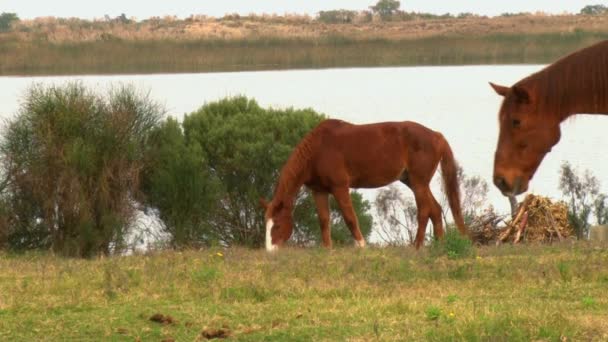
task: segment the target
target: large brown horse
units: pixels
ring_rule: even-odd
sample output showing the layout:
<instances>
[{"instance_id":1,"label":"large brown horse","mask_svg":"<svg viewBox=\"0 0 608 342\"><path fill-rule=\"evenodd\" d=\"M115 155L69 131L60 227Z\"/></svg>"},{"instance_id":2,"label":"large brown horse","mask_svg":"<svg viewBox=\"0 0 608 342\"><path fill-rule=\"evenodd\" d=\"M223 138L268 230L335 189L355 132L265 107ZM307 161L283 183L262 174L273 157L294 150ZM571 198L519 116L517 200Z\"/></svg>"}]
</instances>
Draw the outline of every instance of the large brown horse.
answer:
<instances>
[{"instance_id":1,"label":"large brown horse","mask_svg":"<svg viewBox=\"0 0 608 342\"><path fill-rule=\"evenodd\" d=\"M281 171L272 201L268 204L264 199L266 228L266 249L271 252L290 238L293 229L292 212L295 196L303 184L311 190L316 206L321 228L323 245L329 248L332 244L330 235L328 195L332 194L339 205L344 219L358 247L365 247L365 241L360 231L349 193L349 188L377 188L399 180L413 190L418 210L418 229L415 243L416 249L422 245L428 220L432 220L435 237L440 238L444 233L440 206L431 193L429 185L440 161L449 204L457 226L463 234L467 233L461 213L459 189L454 158L450 146L442 135L414 122L390 122L362 125L355 125L343 121L330 119L322 122L304 137L294 150Z\"/></svg>"},{"instance_id":2,"label":"large brown horse","mask_svg":"<svg viewBox=\"0 0 608 342\"><path fill-rule=\"evenodd\" d=\"M544 157L560 139L560 123L576 113L597 114L608 114L608 41L604 41L570 54L538 72L517 82L514 86L508 87L491 84L495 91L504 98L499 114L500 130L494 164L494 184L506 195L516 195L526 191L530 181Z\"/></svg>"}]
</instances>

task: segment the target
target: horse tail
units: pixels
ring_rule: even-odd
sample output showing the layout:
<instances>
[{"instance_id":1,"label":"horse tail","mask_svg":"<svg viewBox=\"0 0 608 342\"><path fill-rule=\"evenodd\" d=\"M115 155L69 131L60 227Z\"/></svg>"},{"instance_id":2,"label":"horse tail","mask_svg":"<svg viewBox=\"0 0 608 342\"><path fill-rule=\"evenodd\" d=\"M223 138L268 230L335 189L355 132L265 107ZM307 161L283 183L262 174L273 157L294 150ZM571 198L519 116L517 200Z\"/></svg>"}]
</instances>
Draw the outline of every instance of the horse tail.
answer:
<instances>
[{"instance_id":1,"label":"horse tail","mask_svg":"<svg viewBox=\"0 0 608 342\"><path fill-rule=\"evenodd\" d=\"M456 225L462 235L470 236L465 225L462 213L460 195L460 189L458 179L458 174L457 165L450 146L445 138L440 134L441 169L445 192L447 196L449 205Z\"/></svg>"}]
</instances>

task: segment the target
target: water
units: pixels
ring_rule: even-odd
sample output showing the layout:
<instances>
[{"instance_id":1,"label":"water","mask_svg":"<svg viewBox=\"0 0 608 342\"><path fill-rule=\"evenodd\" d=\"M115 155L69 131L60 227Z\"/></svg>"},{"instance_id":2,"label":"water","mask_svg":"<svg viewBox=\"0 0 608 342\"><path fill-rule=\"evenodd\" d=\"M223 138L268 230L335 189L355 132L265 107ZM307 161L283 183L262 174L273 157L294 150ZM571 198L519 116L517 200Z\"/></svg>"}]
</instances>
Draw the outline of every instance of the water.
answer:
<instances>
[{"instance_id":1,"label":"water","mask_svg":"<svg viewBox=\"0 0 608 342\"><path fill-rule=\"evenodd\" d=\"M508 201L491 184L493 156L498 134L497 114L501 98L488 86L488 81L509 85L543 67L538 65L520 66L407 67L401 68L374 68L194 74L52 77L0 77L0 115L6 118L15 113L24 90L33 83L58 84L75 79L82 80L85 84L100 88L119 83L131 83L144 90L150 90L151 97L165 104L169 115L182 119L184 114L195 110L205 103L233 95L245 95L256 99L262 106L303 108L310 107L331 117L358 123L411 120L416 121L444 134L467 175L480 175L490 184L489 201L499 212L509 212ZM603 152L608 146L605 135L608 130L608 118L599 116L579 116L562 124L562 140L545 159L531 184L529 192L560 198L558 186L559 166L566 159L575 167L591 170L600 180L603 192L608 192L608 165ZM365 191L366 198L371 199L374 192Z\"/></svg>"}]
</instances>

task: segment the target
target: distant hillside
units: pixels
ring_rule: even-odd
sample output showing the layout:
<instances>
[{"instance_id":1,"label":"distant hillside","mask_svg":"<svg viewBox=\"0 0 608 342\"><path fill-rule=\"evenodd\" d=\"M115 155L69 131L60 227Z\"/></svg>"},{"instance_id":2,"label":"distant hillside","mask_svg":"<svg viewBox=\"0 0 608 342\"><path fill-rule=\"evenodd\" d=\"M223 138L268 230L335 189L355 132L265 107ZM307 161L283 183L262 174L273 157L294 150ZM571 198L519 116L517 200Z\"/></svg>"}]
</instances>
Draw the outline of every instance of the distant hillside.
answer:
<instances>
[{"instance_id":1,"label":"distant hillside","mask_svg":"<svg viewBox=\"0 0 608 342\"><path fill-rule=\"evenodd\" d=\"M373 18L352 18L340 23L328 23L318 18L303 16L227 16L221 19L194 16L182 21L171 17L149 19L137 22L123 16L99 21L72 19L44 18L12 22L10 29L0 33L0 58L4 61L0 66L0 74L75 74L100 73L200 72L332 67L473 64L532 63L547 63L568 52L608 37L608 16L567 15L563 16L517 15L490 18L471 15L448 17L411 14L398 20L382 21Z\"/></svg>"}]
</instances>

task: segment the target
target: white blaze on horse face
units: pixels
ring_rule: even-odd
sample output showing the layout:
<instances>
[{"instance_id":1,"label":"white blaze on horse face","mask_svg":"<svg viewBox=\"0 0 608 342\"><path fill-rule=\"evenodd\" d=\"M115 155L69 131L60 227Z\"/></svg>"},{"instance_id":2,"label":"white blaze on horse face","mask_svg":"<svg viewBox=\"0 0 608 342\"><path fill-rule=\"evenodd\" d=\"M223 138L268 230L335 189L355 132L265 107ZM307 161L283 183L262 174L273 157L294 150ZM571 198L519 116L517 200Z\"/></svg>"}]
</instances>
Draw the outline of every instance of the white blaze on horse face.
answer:
<instances>
[{"instance_id":1,"label":"white blaze on horse face","mask_svg":"<svg viewBox=\"0 0 608 342\"><path fill-rule=\"evenodd\" d=\"M268 219L266 223L266 251L271 252L279 248L277 246L272 244L272 239L271 232L272 228L274 225L274 223L272 219Z\"/></svg>"}]
</instances>

